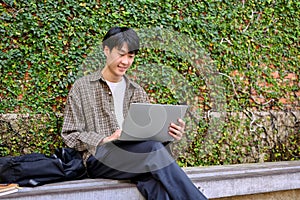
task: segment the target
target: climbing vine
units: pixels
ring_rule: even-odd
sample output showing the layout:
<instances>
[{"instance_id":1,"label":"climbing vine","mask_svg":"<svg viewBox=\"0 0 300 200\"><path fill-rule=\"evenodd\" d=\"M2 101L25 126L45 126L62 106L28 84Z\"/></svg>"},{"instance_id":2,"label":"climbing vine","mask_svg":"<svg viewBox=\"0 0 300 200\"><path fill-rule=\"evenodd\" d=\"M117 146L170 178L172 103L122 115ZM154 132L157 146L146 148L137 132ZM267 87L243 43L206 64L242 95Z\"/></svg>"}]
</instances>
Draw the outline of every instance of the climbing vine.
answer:
<instances>
[{"instance_id":1,"label":"climbing vine","mask_svg":"<svg viewBox=\"0 0 300 200\"><path fill-rule=\"evenodd\" d=\"M186 143L181 143L185 151L178 154L178 162L183 166L205 165L234 163L299 159L299 104L300 94L299 73L300 4L297 0L237 1L225 0L221 1L167 0L161 1L143 0L139 1L61 0L30 0L26 1L16 0L1 0L0 5L0 30L1 34L0 53L1 80L0 89L0 107L1 121L0 156L23 154L37 151L49 154L56 148L63 145L60 134L63 111L68 92L75 80L90 70L85 68L88 62L96 68L100 67L95 59L102 38L108 29L115 25L133 27L146 39L155 39L144 45L128 74L143 86L151 98L152 102L174 104L187 103L191 105L187 120L190 127L187 131ZM19 118L7 122L7 114L18 114ZM217 118L212 113L223 113L228 113ZM218 120L224 122L215 127Z\"/></svg>"}]
</instances>

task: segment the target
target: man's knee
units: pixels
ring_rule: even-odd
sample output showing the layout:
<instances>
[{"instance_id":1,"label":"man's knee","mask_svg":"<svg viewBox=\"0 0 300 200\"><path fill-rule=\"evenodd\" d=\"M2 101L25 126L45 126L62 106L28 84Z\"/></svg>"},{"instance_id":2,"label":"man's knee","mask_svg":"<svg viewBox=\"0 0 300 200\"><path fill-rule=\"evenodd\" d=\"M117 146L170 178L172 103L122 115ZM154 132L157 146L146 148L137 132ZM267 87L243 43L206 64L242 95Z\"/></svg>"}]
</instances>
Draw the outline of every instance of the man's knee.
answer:
<instances>
[{"instance_id":1,"label":"man's knee","mask_svg":"<svg viewBox=\"0 0 300 200\"><path fill-rule=\"evenodd\" d=\"M161 142L155 141L145 141L145 149L146 149L150 150L148 152L156 151L161 149L164 148L165 148L163 144Z\"/></svg>"}]
</instances>

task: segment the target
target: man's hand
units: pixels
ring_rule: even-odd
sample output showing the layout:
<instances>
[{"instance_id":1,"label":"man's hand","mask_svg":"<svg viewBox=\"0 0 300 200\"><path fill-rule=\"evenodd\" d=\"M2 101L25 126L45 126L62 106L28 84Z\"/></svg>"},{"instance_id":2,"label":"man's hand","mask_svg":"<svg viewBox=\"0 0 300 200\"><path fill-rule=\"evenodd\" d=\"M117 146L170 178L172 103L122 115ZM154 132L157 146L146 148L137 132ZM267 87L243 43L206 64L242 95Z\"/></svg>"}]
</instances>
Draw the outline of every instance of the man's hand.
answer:
<instances>
[{"instance_id":1,"label":"man's hand","mask_svg":"<svg viewBox=\"0 0 300 200\"><path fill-rule=\"evenodd\" d=\"M169 134L176 140L181 140L182 136L183 136L185 127L185 123L182 119L178 119L178 123L179 123L178 125L174 123L171 123L169 129Z\"/></svg>"},{"instance_id":2,"label":"man's hand","mask_svg":"<svg viewBox=\"0 0 300 200\"><path fill-rule=\"evenodd\" d=\"M109 136L104 138L101 143L101 144L105 144L106 143L111 142L120 138L122 131L123 130L119 129L117 130L113 133L113 134Z\"/></svg>"}]
</instances>

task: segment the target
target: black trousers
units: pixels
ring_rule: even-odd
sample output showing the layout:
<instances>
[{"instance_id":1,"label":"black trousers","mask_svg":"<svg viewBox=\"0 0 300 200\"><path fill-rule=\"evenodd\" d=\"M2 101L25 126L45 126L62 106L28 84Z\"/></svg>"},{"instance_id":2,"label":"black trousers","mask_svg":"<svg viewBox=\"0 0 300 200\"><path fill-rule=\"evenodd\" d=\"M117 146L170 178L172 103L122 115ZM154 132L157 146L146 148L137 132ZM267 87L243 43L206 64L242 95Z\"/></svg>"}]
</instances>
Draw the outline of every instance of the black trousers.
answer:
<instances>
[{"instance_id":1,"label":"black trousers","mask_svg":"<svg viewBox=\"0 0 300 200\"><path fill-rule=\"evenodd\" d=\"M146 199L161 200L169 199L180 200L198 200L207 199L191 181L182 169L177 164L163 144L155 141L131 142L123 142L108 143L99 147L96 154L92 156L91 155L87 161L87 169L88 173L91 178L104 178L120 180L130 180L136 183L138 189Z\"/></svg>"}]
</instances>

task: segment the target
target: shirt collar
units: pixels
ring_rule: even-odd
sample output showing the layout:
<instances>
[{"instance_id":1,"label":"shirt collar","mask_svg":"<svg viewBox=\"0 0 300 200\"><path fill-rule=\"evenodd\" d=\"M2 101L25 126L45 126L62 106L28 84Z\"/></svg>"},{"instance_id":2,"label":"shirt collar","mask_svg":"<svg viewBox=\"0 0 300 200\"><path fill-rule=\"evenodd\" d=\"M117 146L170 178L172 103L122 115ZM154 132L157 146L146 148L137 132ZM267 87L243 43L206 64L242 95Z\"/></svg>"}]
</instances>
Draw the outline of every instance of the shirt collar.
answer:
<instances>
[{"instance_id":1,"label":"shirt collar","mask_svg":"<svg viewBox=\"0 0 300 200\"><path fill-rule=\"evenodd\" d=\"M90 81L92 82L96 81L100 81L105 82L106 80L104 78L102 73L101 72L102 70L100 69L90 75ZM124 79L125 79L128 84L129 82L129 86L134 86L132 87L138 88L139 86L138 84L130 80L127 76L128 75L124 75Z\"/></svg>"}]
</instances>

